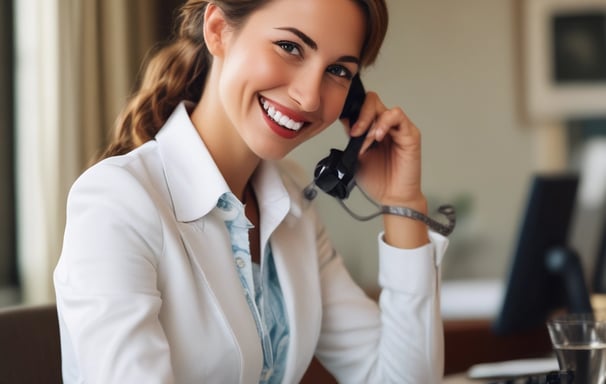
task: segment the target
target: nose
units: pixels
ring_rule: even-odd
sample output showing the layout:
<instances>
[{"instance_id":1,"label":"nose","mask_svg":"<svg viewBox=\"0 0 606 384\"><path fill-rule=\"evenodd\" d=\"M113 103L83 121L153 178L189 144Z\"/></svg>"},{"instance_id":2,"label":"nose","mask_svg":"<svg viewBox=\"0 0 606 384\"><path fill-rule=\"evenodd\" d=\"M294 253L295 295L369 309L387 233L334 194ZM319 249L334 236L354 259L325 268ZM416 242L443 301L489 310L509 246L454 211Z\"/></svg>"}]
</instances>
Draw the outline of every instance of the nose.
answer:
<instances>
[{"instance_id":1,"label":"nose","mask_svg":"<svg viewBox=\"0 0 606 384\"><path fill-rule=\"evenodd\" d=\"M305 71L300 71L293 79L289 88L290 97L306 112L312 112L316 111L320 108L321 100L321 89L324 72L316 70L307 70Z\"/></svg>"}]
</instances>

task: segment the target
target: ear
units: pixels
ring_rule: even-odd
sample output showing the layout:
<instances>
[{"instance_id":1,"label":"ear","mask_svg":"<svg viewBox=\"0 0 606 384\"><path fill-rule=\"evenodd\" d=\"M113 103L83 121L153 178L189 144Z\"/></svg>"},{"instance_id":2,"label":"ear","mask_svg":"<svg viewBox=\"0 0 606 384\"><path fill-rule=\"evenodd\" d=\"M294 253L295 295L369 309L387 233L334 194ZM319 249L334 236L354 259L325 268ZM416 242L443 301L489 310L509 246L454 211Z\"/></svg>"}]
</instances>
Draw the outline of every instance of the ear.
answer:
<instances>
[{"instance_id":1,"label":"ear","mask_svg":"<svg viewBox=\"0 0 606 384\"><path fill-rule=\"evenodd\" d=\"M224 54L228 25L223 12L216 4L209 3L206 8L204 18L204 35L205 43L210 53L214 56L221 56Z\"/></svg>"}]
</instances>

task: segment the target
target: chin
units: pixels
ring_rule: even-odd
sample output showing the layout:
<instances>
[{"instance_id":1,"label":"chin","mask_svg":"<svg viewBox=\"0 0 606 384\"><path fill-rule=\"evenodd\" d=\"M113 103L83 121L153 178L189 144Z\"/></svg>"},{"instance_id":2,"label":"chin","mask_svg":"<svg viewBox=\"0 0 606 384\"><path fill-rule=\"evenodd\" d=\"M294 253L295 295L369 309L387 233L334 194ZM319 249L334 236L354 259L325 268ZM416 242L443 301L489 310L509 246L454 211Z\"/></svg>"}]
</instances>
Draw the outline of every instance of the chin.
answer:
<instances>
[{"instance_id":1,"label":"chin","mask_svg":"<svg viewBox=\"0 0 606 384\"><path fill-rule=\"evenodd\" d=\"M282 159L287 156L290 151L286 152L282 152L278 153L274 152L268 153L261 153L257 156L263 160L273 161L277 161Z\"/></svg>"},{"instance_id":2,"label":"chin","mask_svg":"<svg viewBox=\"0 0 606 384\"><path fill-rule=\"evenodd\" d=\"M266 160L280 160L289 154L296 146L292 141L276 139L276 137L268 136L261 134L256 135L246 134L245 140L251 152L255 154L259 159Z\"/></svg>"},{"instance_id":3,"label":"chin","mask_svg":"<svg viewBox=\"0 0 606 384\"><path fill-rule=\"evenodd\" d=\"M280 160L287 156L291 152L293 148L278 148L269 146L271 147L266 147L256 148L254 152L260 159L265 160L275 161Z\"/></svg>"}]
</instances>

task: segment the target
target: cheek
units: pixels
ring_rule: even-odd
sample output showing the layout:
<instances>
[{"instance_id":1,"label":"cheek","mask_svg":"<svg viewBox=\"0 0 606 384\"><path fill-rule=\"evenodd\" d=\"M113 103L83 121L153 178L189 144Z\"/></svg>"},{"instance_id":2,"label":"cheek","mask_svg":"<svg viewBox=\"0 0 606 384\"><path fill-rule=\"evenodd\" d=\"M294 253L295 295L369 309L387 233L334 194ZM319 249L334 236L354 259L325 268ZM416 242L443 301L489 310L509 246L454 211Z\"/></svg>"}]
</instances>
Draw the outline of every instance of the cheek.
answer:
<instances>
[{"instance_id":1,"label":"cheek","mask_svg":"<svg viewBox=\"0 0 606 384\"><path fill-rule=\"evenodd\" d=\"M271 81L277 81L279 77L285 73L285 68L280 62L281 59L271 52L261 52L258 47L239 45L237 49L233 49L231 55L227 57L224 66L222 76L225 81L225 85L234 85L239 82L241 86L247 86L260 88L253 91L257 91L271 85Z\"/></svg>"},{"instance_id":2,"label":"cheek","mask_svg":"<svg viewBox=\"0 0 606 384\"><path fill-rule=\"evenodd\" d=\"M324 104L324 121L331 123L339 118L343 108L346 96L346 92L342 90L338 90L326 96Z\"/></svg>"},{"instance_id":3,"label":"cheek","mask_svg":"<svg viewBox=\"0 0 606 384\"><path fill-rule=\"evenodd\" d=\"M226 58L221 69L219 84L219 92L221 100L227 112L233 119L237 119L237 116L242 116L249 112L250 108L256 106L257 101L256 96L257 92L261 91L264 85L267 84L267 79L271 71L266 64L261 60L250 60L250 57L246 49L239 50L237 55L233 54Z\"/></svg>"}]
</instances>

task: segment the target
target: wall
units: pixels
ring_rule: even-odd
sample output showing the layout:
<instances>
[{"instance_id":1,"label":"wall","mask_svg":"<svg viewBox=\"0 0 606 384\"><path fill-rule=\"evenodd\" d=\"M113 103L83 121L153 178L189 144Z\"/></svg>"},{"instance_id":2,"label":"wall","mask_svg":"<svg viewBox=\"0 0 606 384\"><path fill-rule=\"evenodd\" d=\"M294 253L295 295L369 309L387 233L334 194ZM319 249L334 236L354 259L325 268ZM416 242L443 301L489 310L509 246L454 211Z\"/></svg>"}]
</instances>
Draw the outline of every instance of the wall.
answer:
<instances>
[{"instance_id":1,"label":"wall","mask_svg":"<svg viewBox=\"0 0 606 384\"><path fill-rule=\"evenodd\" d=\"M515 0L501 1L467 0L450 1L388 0L391 20L387 39L378 63L363 74L366 88L378 91L387 105L401 105L423 132L424 189L434 209L439 203L467 201L471 208L466 212L461 212L458 226L451 238L451 246L444 262L443 279L502 277L506 272L529 179L533 169L534 133L520 118L518 81ZM380 218L368 223L356 223L330 198L321 195L318 202L336 246L344 255L354 277L363 285L372 286L376 280L376 235L380 227ZM346 139L342 128L336 125L290 155L312 173L316 160L324 156L330 147L343 148ZM351 204L360 205L360 199L353 197Z\"/></svg>"}]
</instances>

